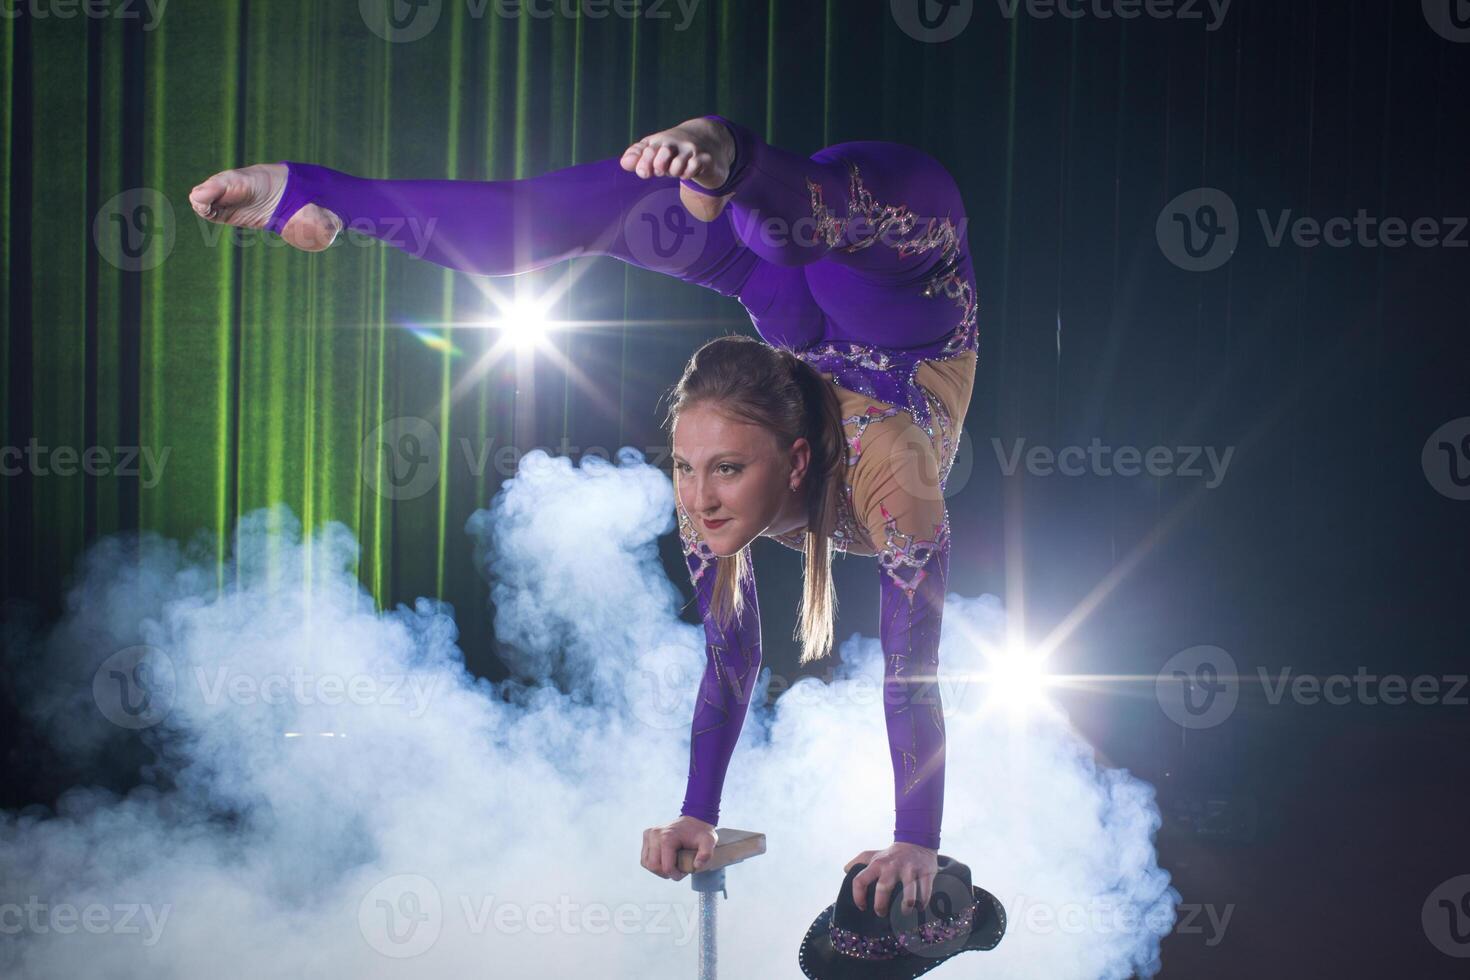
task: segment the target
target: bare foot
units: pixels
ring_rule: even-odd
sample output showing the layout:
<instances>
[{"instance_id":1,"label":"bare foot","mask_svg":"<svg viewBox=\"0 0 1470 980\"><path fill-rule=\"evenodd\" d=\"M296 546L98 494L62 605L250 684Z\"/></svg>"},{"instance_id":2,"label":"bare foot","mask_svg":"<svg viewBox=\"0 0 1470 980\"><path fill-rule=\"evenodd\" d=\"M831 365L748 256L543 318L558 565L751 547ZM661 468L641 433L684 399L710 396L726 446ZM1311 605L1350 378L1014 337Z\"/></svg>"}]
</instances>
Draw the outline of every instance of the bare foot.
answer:
<instances>
[{"instance_id":1,"label":"bare foot","mask_svg":"<svg viewBox=\"0 0 1470 980\"><path fill-rule=\"evenodd\" d=\"M255 229L265 228L282 198L289 174L284 164L270 163L223 171L212 176L191 190L189 198L196 213L208 220L233 226ZM297 211L286 224L281 237L296 248L310 252L322 251L329 247L343 226L341 219L332 211L310 203Z\"/></svg>"},{"instance_id":2,"label":"bare foot","mask_svg":"<svg viewBox=\"0 0 1470 980\"><path fill-rule=\"evenodd\" d=\"M620 162L623 169L637 173L639 177L672 176L690 180L709 189L719 188L728 178L735 151L734 140L727 128L716 120L701 117L686 121L673 128L652 134L631 145L624 153ZM695 218L708 222L717 219L733 193L718 198L700 194L680 185L681 201Z\"/></svg>"}]
</instances>

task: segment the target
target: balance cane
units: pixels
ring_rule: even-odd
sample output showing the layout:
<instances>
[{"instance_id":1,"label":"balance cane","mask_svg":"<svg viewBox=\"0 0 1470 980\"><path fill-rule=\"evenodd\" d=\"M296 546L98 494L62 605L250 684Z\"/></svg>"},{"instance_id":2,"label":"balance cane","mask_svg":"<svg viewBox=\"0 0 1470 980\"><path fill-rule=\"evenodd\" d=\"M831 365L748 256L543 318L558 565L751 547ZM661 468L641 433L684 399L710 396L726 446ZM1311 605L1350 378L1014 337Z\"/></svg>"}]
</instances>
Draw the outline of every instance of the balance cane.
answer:
<instances>
[{"instance_id":1,"label":"balance cane","mask_svg":"<svg viewBox=\"0 0 1470 980\"><path fill-rule=\"evenodd\" d=\"M717 962L717 909L714 893L721 892L728 900L728 894L725 890L725 867L766 852L764 833L717 828L717 843L709 860L701 870L695 871L693 863L697 852L691 849L680 849L676 855L676 865L679 870L691 875L691 886L699 895L699 980L716 980Z\"/></svg>"}]
</instances>

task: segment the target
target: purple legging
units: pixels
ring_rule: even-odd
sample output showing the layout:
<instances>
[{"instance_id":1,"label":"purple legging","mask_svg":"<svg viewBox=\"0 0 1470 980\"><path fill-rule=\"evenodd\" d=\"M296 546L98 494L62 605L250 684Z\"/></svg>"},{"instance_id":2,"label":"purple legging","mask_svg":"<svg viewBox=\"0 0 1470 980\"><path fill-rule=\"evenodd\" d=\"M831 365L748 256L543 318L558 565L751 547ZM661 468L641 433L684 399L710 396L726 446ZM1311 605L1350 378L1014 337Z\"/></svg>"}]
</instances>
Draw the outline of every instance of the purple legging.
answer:
<instances>
[{"instance_id":1,"label":"purple legging","mask_svg":"<svg viewBox=\"0 0 1470 980\"><path fill-rule=\"evenodd\" d=\"M924 294L923 285L948 262L959 281L974 281L964 237L963 207L954 180L932 156L900 143L869 141L838 143L808 158L767 143L741 125L717 116L737 137L733 198L715 222L698 222L680 205L675 177L640 178L609 157L518 181L370 180L311 164L285 161L291 176L268 228L279 233L299 207L311 201L333 210L348 226L429 261L473 274L514 275L583 255L607 255L739 298L764 340L800 349L822 341L849 342L900 351L933 352L953 333L959 313L951 297ZM959 224L959 248L892 248L893 241L920 238L931 220ZM853 217L850 164L857 166L869 207Z\"/></svg>"},{"instance_id":2,"label":"purple legging","mask_svg":"<svg viewBox=\"0 0 1470 980\"><path fill-rule=\"evenodd\" d=\"M512 276L578 256L607 255L739 298L765 341L831 358L840 383L915 409L911 374L888 367L974 348L973 275L965 236L963 207L953 179L935 159L907 145L870 141L835 144L808 158L769 144L739 124L715 115L737 141L730 179L713 193L735 195L715 222L698 222L681 204L675 177L641 178L610 157L518 181L370 180L308 163L288 161L289 181L268 227L279 233L299 208L312 201L335 212L348 227L440 265L475 274ZM885 710L895 782L896 839L938 848L943 799L945 742L937 684L909 674L935 674L948 559L948 545L929 564L928 580L916 595L907 595L880 571L881 640L885 653ZM761 661L759 616L753 580L744 583L747 614L725 629L711 621L709 601L713 554L699 554L688 535L685 544L707 635L707 664L691 729L691 756L684 813L716 824L723 783Z\"/></svg>"}]
</instances>

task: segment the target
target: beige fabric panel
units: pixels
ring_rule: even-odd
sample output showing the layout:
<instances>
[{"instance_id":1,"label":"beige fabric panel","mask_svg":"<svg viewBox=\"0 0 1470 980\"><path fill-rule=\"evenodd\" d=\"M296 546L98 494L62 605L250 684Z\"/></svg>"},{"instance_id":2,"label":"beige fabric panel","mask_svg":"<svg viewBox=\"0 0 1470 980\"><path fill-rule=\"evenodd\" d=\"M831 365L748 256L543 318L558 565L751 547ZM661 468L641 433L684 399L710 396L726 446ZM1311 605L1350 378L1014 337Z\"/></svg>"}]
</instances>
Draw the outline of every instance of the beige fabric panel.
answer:
<instances>
[{"instance_id":1,"label":"beige fabric panel","mask_svg":"<svg viewBox=\"0 0 1470 980\"><path fill-rule=\"evenodd\" d=\"M851 547L848 554L871 555L883 550L891 533L931 540L945 513L943 495L939 488L940 447L947 443L953 456L973 391L977 359L973 352L957 358L921 362L916 373L917 381L942 402L950 420L948 427L937 428L933 443L907 412L869 424L862 436L859 461L848 469L854 514L860 529L867 532L871 548ZM838 386L838 394L844 417L861 416L872 405L884 410L893 406ZM886 528L882 513L886 506L894 526ZM846 426L849 442L856 432L857 424Z\"/></svg>"}]
</instances>

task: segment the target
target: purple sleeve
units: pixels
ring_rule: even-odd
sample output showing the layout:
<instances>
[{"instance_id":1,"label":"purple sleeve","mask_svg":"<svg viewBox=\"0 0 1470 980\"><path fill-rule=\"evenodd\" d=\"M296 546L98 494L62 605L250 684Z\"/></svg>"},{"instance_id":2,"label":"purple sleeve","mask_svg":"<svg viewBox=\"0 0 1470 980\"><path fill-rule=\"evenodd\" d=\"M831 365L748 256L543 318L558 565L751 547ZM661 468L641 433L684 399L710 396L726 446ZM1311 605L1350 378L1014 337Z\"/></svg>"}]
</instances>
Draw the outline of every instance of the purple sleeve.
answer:
<instances>
[{"instance_id":1,"label":"purple sleeve","mask_svg":"<svg viewBox=\"0 0 1470 980\"><path fill-rule=\"evenodd\" d=\"M744 605L740 615L726 627L719 626L711 616L711 599L719 560L698 535L683 508L678 508L679 528L686 561L694 586L705 630L707 663L699 688L691 729L691 745L687 789L681 813L717 826L722 789L729 762L739 737L762 660L759 609L748 545L744 553L751 574L740 585Z\"/></svg>"},{"instance_id":2,"label":"purple sleeve","mask_svg":"<svg viewBox=\"0 0 1470 980\"><path fill-rule=\"evenodd\" d=\"M942 699L937 681L939 644L950 551L947 521L924 540L891 529L880 557L880 636L885 659L884 707L895 785L895 841L909 842L938 850L943 811L946 742Z\"/></svg>"},{"instance_id":3,"label":"purple sleeve","mask_svg":"<svg viewBox=\"0 0 1470 980\"><path fill-rule=\"evenodd\" d=\"M338 214L347 230L369 235L421 259L466 272L494 276L515 275L583 255L610 255L628 263L709 287L725 295L735 295L760 260L734 237L729 221L699 222L680 203L677 177L641 177L622 169L618 158L607 158L520 180L376 179L360 177L308 162L282 161L288 169L288 182L267 227L279 234L300 207L313 202Z\"/></svg>"}]
</instances>

